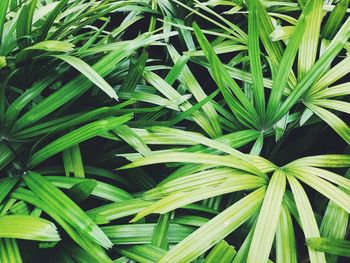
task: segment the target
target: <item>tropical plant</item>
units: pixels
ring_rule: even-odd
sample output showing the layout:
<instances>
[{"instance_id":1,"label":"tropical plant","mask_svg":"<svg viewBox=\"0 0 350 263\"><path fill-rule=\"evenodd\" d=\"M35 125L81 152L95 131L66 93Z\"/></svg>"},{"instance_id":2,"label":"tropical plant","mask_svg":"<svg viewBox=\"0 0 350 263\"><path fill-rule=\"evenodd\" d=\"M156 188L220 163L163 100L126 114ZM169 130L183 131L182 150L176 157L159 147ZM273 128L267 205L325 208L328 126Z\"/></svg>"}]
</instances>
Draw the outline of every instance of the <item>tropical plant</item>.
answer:
<instances>
[{"instance_id":1,"label":"tropical plant","mask_svg":"<svg viewBox=\"0 0 350 263\"><path fill-rule=\"evenodd\" d=\"M349 46L350 31L349 0L262 1L258 0L207 1L151 0L96 1L92 0L1 0L0 9L0 262L231 262L338 262L349 255L350 172L350 154L349 100L350 86L347 77L350 71Z\"/></svg>"}]
</instances>

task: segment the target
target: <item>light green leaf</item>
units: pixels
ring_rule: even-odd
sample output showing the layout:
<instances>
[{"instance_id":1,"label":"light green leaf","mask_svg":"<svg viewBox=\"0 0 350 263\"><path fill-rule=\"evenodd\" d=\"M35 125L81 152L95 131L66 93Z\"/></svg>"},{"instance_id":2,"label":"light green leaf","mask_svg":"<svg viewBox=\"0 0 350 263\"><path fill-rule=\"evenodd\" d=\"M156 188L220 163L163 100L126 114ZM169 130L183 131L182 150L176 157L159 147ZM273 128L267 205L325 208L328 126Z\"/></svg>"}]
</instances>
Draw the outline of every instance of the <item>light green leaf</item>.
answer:
<instances>
[{"instance_id":1,"label":"light green leaf","mask_svg":"<svg viewBox=\"0 0 350 263\"><path fill-rule=\"evenodd\" d=\"M240 171L228 168L216 168L212 169L205 170L191 174L182 173L182 177L172 178L172 180L166 180L162 182L155 188L145 192L142 196L146 199L158 199L166 196L172 194L179 192L188 192L199 189L203 187L214 187L224 183L233 179L240 179L243 175L245 178L249 174L244 174Z\"/></svg>"},{"instance_id":2,"label":"light green leaf","mask_svg":"<svg viewBox=\"0 0 350 263\"><path fill-rule=\"evenodd\" d=\"M265 193L265 188L261 188L243 198L239 201L231 206L194 232L174 247L159 260L159 263L172 262L176 261L187 262L193 260L236 229L247 220L256 212L260 205Z\"/></svg>"},{"instance_id":3,"label":"light green leaf","mask_svg":"<svg viewBox=\"0 0 350 263\"><path fill-rule=\"evenodd\" d=\"M350 155L333 154L330 154L326 155L318 155L300 158L292 162L287 165L288 167L299 166L307 166L322 167L337 168L346 167L350 167Z\"/></svg>"},{"instance_id":4,"label":"light green leaf","mask_svg":"<svg viewBox=\"0 0 350 263\"><path fill-rule=\"evenodd\" d=\"M273 175L269 183L267 188L262 206L258 217L249 251L248 256L247 263L262 262L266 262L269 258L270 253L275 234L280 216L282 204L282 199L285 191L286 185L286 180L284 172L280 170L276 170Z\"/></svg>"},{"instance_id":5,"label":"light green leaf","mask_svg":"<svg viewBox=\"0 0 350 263\"><path fill-rule=\"evenodd\" d=\"M321 236L324 237L339 239L344 239L346 235L349 218L349 214L340 207L333 202L334 201L329 201L325 212L322 220L320 228ZM338 258L336 255L326 254L327 262L334 263L338 262ZM350 174L350 170L346 173L345 178L349 178ZM340 188L348 193L350 192ZM334 222L338 222L335 225Z\"/></svg>"},{"instance_id":6,"label":"light green leaf","mask_svg":"<svg viewBox=\"0 0 350 263\"><path fill-rule=\"evenodd\" d=\"M250 163L232 156L223 156L211 154L197 153L177 152L171 153L165 153L161 155L158 155L141 158L118 169L127 169L142 166L160 163L178 162L187 163L197 163L210 164L235 168L244 171L261 176L265 177L265 175Z\"/></svg>"},{"instance_id":7,"label":"light green leaf","mask_svg":"<svg viewBox=\"0 0 350 263\"><path fill-rule=\"evenodd\" d=\"M298 79L300 80L312 66L315 62L318 48L320 30L323 14L322 15L323 0L315 0L313 1L309 1L309 3L313 2L312 10L307 19L307 26L302 40L300 44L298 55Z\"/></svg>"},{"instance_id":8,"label":"light green leaf","mask_svg":"<svg viewBox=\"0 0 350 263\"><path fill-rule=\"evenodd\" d=\"M120 201L116 203L113 203L105 205L90 210L86 213L92 218L97 218L101 216L107 220L110 221L121 218L136 214L145 208L153 204L155 202L151 201L148 201L140 199L129 199L131 200Z\"/></svg>"},{"instance_id":9,"label":"light green leaf","mask_svg":"<svg viewBox=\"0 0 350 263\"><path fill-rule=\"evenodd\" d=\"M124 224L114 225L102 227L103 232L109 237L113 244L146 244L152 242L152 234L153 234L157 224L151 223L144 224L138 223L140 224ZM180 242L182 240L190 234L196 229L188 226L179 225L175 224L170 224L168 231L168 240L171 244Z\"/></svg>"},{"instance_id":10,"label":"light green leaf","mask_svg":"<svg viewBox=\"0 0 350 263\"><path fill-rule=\"evenodd\" d=\"M5 216L0 216L0 238L12 238L29 240L44 241L59 241L60 237L58 233L55 225L51 222L47 220L40 218L32 216L14 215L9 215Z\"/></svg>"},{"instance_id":11,"label":"light green leaf","mask_svg":"<svg viewBox=\"0 0 350 263\"><path fill-rule=\"evenodd\" d=\"M285 206L282 206L281 214L280 215L277 229L276 234L276 263L297 263L297 253L295 236L294 232L292 219L290 214L288 210Z\"/></svg>"},{"instance_id":12,"label":"light green leaf","mask_svg":"<svg viewBox=\"0 0 350 263\"><path fill-rule=\"evenodd\" d=\"M72 66L76 69L102 90L110 97L115 99L118 100L118 97L116 93L112 87L91 67L85 62L82 60L76 57L65 55L52 55L55 57L64 61Z\"/></svg>"},{"instance_id":13,"label":"light green leaf","mask_svg":"<svg viewBox=\"0 0 350 263\"><path fill-rule=\"evenodd\" d=\"M144 156L148 156L153 154L151 150L146 144L141 137L140 137L135 133L134 133L132 129L125 125L120 125L117 129L113 129L112 132L116 134L122 138L124 140L132 147L138 151L138 152Z\"/></svg>"},{"instance_id":14,"label":"light green leaf","mask_svg":"<svg viewBox=\"0 0 350 263\"><path fill-rule=\"evenodd\" d=\"M346 123L337 116L329 111L317 106L310 103L306 103L305 105L323 120L330 126L349 144L350 144L350 128L347 123Z\"/></svg>"},{"instance_id":15,"label":"light green leaf","mask_svg":"<svg viewBox=\"0 0 350 263\"><path fill-rule=\"evenodd\" d=\"M281 27L277 27L270 35L272 41L276 41L289 39L293 34L295 29L295 26L283 26Z\"/></svg>"},{"instance_id":16,"label":"light green leaf","mask_svg":"<svg viewBox=\"0 0 350 263\"><path fill-rule=\"evenodd\" d=\"M163 214L176 209L177 208L202 200L212 197L234 192L242 190L247 190L256 188L266 185L265 180L260 177L242 174L240 177L227 179L220 183L220 182L213 186L200 187L194 191L191 187L186 191L176 192L156 202L143 210L136 215L132 222L135 222L144 217L152 213L159 213Z\"/></svg>"},{"instance_id":17,"label":"light green leaf","mask_svg":"<svg viewBox=\"0 0 350 263\"><path fill-rule=\"evenodd\" d=\"M350 195L342 191L338 188L332 184L316 176L306 172L299 170L291 168L287 168L286 171L305 183L334 202L342 208L347 212L350 213Z\"/></svg>"},{"instance_id":18,"label":"light green leaf","mask_svg":"<svg viewBox=\"0 0 350 263\"><path fill-rule=\"evenodd\" d=\"M295 201L300 217L303 231L306 238L315 238L320 237L319 229L309 200L303 188L297 180L292 176L287 173L287 178L290 186L292 190ZM318 252L310 247L308 247L309 257L311 263L326 263L325 255L321 252Z\"/></svg>"},{"instance_id":19,"label":"light green leaf","mask_svg":"<svg viewBox=\"0 0 350 263\"><path fill-rule=\"evenodd\" d=\"M350 71L349 66L350 68L350 55L339 62L333 67L326 72L307 92L306 96L306 100L310 97L317 96L317 92L318 93L322 91L327 87L334 83L348 74Z\"/></svg>"},{"instance_id":20,"label":"light green leaf","mask_svg":"<svg viewBox=\"0 0 350 263\"><path fill-rule=\"evenodd\" d=\"M350 114L350 103L345 101L335 100L330 99L326 100L314 100L310 101L310 103L317 106L334 110Z\"/></svg>"}]
</instances>

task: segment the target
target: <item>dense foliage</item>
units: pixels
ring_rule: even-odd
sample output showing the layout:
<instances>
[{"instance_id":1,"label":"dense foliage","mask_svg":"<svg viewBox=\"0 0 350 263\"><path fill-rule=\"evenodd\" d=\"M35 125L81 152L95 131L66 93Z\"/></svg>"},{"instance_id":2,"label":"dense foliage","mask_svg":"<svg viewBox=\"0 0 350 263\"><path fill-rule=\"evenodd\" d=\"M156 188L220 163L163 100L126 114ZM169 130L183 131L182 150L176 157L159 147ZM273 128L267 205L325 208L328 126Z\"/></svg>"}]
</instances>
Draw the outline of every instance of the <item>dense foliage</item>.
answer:
<instances>
[{"instance_id":1,"label":"dense foliage","mask_svg":"<svg viewBox=\"0 0 350 263\"><path fill-rule=\"evenodd\" d=\"M350 141L349 113L350 31L349 0L244 0L112 0L0 0L0 263L35 262L195 262L212 263L269 262L340 262L350 256L349 225L350 200L350 155L346 155Z\"/></svg>"}]
</instances>

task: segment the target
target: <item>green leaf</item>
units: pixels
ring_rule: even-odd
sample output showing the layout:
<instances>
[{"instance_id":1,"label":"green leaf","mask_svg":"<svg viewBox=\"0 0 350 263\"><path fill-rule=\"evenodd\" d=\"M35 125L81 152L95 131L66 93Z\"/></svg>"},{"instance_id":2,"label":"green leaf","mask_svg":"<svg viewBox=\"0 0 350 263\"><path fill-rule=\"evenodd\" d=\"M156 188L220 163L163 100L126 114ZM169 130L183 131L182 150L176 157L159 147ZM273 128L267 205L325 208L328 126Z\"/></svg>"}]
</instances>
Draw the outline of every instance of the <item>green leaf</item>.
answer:
<instances>
[{"instance_id":1,"label":"green leaf","mask_svg":"<svg viewBox=\"0 0 350 263\"><path fill-rule=\"evenodd\" d=\"M250 65L253 81L253 86L254 102L256 106L258 114L263 118L265 111L265 102L264 87L263 80L262 67L260 59L259 34L258 25L258 13L256 5L257 5L255 0L251 1L248 1L248 9L249 13L248 20L248 52L250 60Z\"/></svg>"},{"instance_id":2,"label":"green leaf","mask_svg":"<svg viewBox=\"0 0 350 263\"><path fill-rule=\"evenodd\" d=\"M10 192L12 189L16 184L19 180L20 179L19 177L15 177L11 178L12 177L8 177L6 178L0 179L0 205L2 202Z\"/></svg>"},{"instance_id":3,"label":"green leaf","mask_svg":"<svg viewBox=\"0 0 350 263\"><path fill-rule=\"evenodd\" d=\"M55 7L46 18L44 23L40 29L40 34L37 38L37 41L42 41L47 38L47 35L54 22L60 11L62 11L67 4L69 0L62 0L58 2L58 3Z\"/></svg>"},{"instance_id":4,"label":"green leaf","mask_svg":"<svg viewBox=\"0 0 350 263\"><path fill-rule=\"evenodd\" d=\"M9 129L11 126L16 120L21 111L22 110L36 97L56 79L56 76L48 76L36 82L20 96L14 101L13 101L7 109L6 113L5 114L5 128Z\"/></svg>"},{"instance_id":5,"label":"green leaf","mask_svg":"<svg viewBox=\"0 0 350 263\"><path fill-rule=\"evenodd\" d=\"M350 241L338 239L330 238L308 238L307 241L307 245L311 247L316 250L335 255L350 257Z\"/></svg>"},{"instance_id":6,"label":"green leaf","mask_svg":"<svg viewBox=\"0 0 350 263\"><path fill-rule=\"evenodd\" d=\"M27 138L31 138L40 135L48 133L55 133L64 130L70 129L75 126L85 124L97 120L101 120L107 117L114 117L114 116L130 112L133 112L130 110L123 110L123 108L135 102L135 101L131 99L117 105L110 107L103 107L90 111L84 112L80 114L75 114L69 115L39 124L29 128L27 128L15 134L14 136L22 139Z\"/></svg>"},{"instance_id":7,"label":"green leaf","mask_svg":"<svg viewBox=\"0 0 350 263\"><path fill-rule=\"evenodd\" d=\"M128 199L132 199L132 196L128 192L110 184L95 180L97 184L91 193L92 195L108 201L117 202L123 201ZM53 176L46 176L45 178L51 182L54 185L60 188L67 189L71 189L75 185L82 182L91 181L91 179L73 177Z\"/></svg>"},{"instance_id":8,"label":"green leaf","mask_svg":"<svg viewBox=\"0 0 350 263\"><path fill-rule=\"evenodd\" d=\"M320 228L321 236L331 238L335 238L344 239L346 235L347 227L349 220L349 214L336 204L332 201L330 201L327 206L326 211L323 217ZM338 262L338 256L330 254L326 254L327 262L334 263Z\"/></svg>"},{"instance_id":9,"label":"green leaf","mask_svg":"<svg viewBox=\"0 0 350 263\"><path fill-rule=\"evenodd\" d=\"M227 181L236 179L240 179L244 176L248 181L250 176L239 171L228 168L213 168L215 169L210 169L192 173L188 172L188 175L182 169L181 176L171 179L167 178L163 181L155 188L145 192L142 196L146 199L158 199L166 196L172 194L179 192L188 192L192 191L197 190L203 187L215 187Z\"/></svg>"},{"instance_id":10,"label":"green leaf","mask_svg":"<svg viewBox=\"0 0 350 263\"><path fill-rule=\"evenodd\" d=\"M91 47L96 41L103 32L108 24L110 23L110 19L107 19L103 25L98 29L90 39L88 39L80 49L79 47L78 53L83 53Z\"/></svg>"},{"instance_id":11,"label":"green leaf","mask_svg":"<svg viewBox=\"0 0 350 263\"><path fill-rule=\"evenodd\" d=\"M313 105L309 103L305 105L323 120L337 132L349 145L350 143L350 128L347 123L346 123L337 116L329 111L315 105Z\"/></svg>"},{"instance_id":12,"label":"green leaf","mask_svg":"<svg viewBox=\"0 0 350 263\"><path fill-rule=\"evenodd\" d=\"M290 72L292 69L293 63L299 47L302 41L305 32L307 27L306 19L312 11L315 3L319 2L319 0L315 1L309 1L307 5L304 9L299 18L293 34L289 41L286 49L284 53L276 76L274 80L274 84L269 100L267 108L267 119L269 119L275 115L284 91ZM281 118L275 118L278 120Z\"/></svg>"},{"instance_id":13,"label":"green leaf","mask_svg":"<svg viewBox=\"0 0 350 263\"><path fill-rule=\"evenodd\" d=\"M74 202L79 203L84 200L88 198L93 191L97 185L97 182L93 180L90 180L86 181L80 182L76 184L71 188L69 190L67 193L67 194Z\"/></svg>"},{"instance_id":14,"label":"green leaf","mask_svg":"<svg viewBox=\"0 0 350 263\"><path fill-rule=\"evenodd\" d=\"M258 156L261 152L264 142L264 137L262 133L257 139L252 148L250 152L251 155L255 155Z\"/></svg>"},{"instance_id":15,"label":"green leaf","mask_svg":"<svg viewBox=\"0 0 350 263\"><path fill-rule=\"evenodd\" d=\"M341 187L345 189L350 190L350 180L347 178L343 176L330 171L313 167L303 166L292 166L292 170L295 171L299 172L305 175L309 174L312 176L316 176L326 180ZM290 169L287 164L286 169Z\"/></svg>"},{"instance_id":16,"label":"green leaf","mask_svg":"<svg viewBox=\"0 0 350 263\"><path fill-rule=\"evenodd\" d=\"M190 215L186 216L180 216L175 218L171 220L171 222L183 225L195 226L200 227L202 226L209 221L209 219L205 217L197 216L193 215ZM190 209L192 208L191 205L185 206Z\"/></svg>"},{"instance_id":17,"label":"green leaf","mask_svg":"<svg viewBox=\"0 0 350 263\"><path fill-rule=\"evenodd\" d=\"M252 125L253 127L257 127L257 114L251 103L244 94L240 88L237 84L228 74L225 68L214 51L209 41L208 41L199 27L195 22L193 28L196 35L197 39L203 50L211 66L211 72L214 79L219 88L223 95L228 105L233 112L243 121L248 125ZM234 94L236 96L232 96L231 89Z\"/></svg>"},{"instance_id":18,"label":"green leaf","mask_svg":"<svg viewBox=\"0 0 350 263\"><path fill-rule=\"evenodd\" d=\"M215 245L206 258L204 262L205 263L219 263L232 262L233 259L236 253L234 247L229 245L225 240L221 240L220 242Z\"/></svg>"},{"instance_id":19,"label":"green leaf","mask_svg":"<svg viewBox=\"0 0 350 263\"><path fill-rule=\"evenodd\" d=\"M53 185L44 177L37 173L29 172L24 176L24 180L26 184L40 199L45 200L46 203L50 205L51 208L57 211L64 220L68 222L71 226L80 230L88 237L95 242L106 248L110 248L112 244L108 238L100 228L86 215L82 209L78 206L61 191Z\"/></svg>"},{"instance_id":20,"label":"green leaf","mask_svg":"<svg viewBox=\"0 0 350 263\"><path fill-rule=\"evenodd\" d=\"M295 26L280 26L282 27L278 27L270 34L270 38L272 39L272 41L286 40L290 38L293 34L295 29Z\"/></svg>"},{"instance_id":21,"label":"green leaf","mask_svg":"<svg viewBox=\"0 0 350 263\"><path fill-rule=\"evenodd\" d=\"M76 177L85 177L84 167L83 165L81 153L80 149L79 144L76 144L67 149L62 153L63 157L63 161L65 170L66 176L70 176L72 174Z\"/></svg>"},{"instance_id":22,"label":"green leaf","mask_svg":"<svg viewBox=\"0 0 350 263\"><path fill-rule=\"evenodd\" d=\"M126 122L132 118L132 115L128 114L120 117L116 117L103 120L103 119L86 125L71 132L61 137L50 143L38 151L32 156L31 163L32 166L35 166L54 155L79 143L101 134L118 126Z\"/></svg>"},{"instance_id":23,"label":"green leaf","mask_svg":"<svg viewBox=\"0 0 350 263\"><path fill-rule=\"evenodd\" d=\"M133 61L130 62L130 69L126 78L122 84L119 90L121 92L130 92L134 91L136 86L140 80L146 64L148 58L148 54L147 52L143 52L140 56L135 62Z\"/></svg>"},{"instance_id":24,"label":"green leaf","mask_svg":"<svg viewBox=\"0 0 350 263\"><path fill-rule=\"evenodd\" d=\"M168 46L168 50L171 57L175 64L174 66L168 74L166 80L171 85L175 80L175 76L179 74L178 78L181 83L185 85L186 89L188 89L193 95L195 99L199 102L207 98L207 96L203 89L198 82L194 75L186 64L188 57L183 55L181 58L176 49L169 45ZM209 102L203 105L203 109L210 121L215 131L217 136L222 134L222 128L219 120L219 116L210 100Z\"/></svg>"},{"instance_id":25,"label":"green leaf","mask_svg":"<svg viewBox=\"0 0 350 263\"><path fill-rule=\"evenodd\" d=\"M21 257L19 248L15 239L3 238L1 238L0 241L0 262L6 263L10 263L14 262L18 263L22 263L22 259Z\"/></svg>"},{"instance_id":26,"label":"green leaf","mask_svg":"<svg viewBox=\"0 0 350 263\"><path fill-rule=\"evenodd\" d=\"M10 1L11 0L3 0L5 1L1 1L0 6L0 46L2 43L3 35L4 23L5 25L7 11Z\"/></svg>"},{"instance_id":27,"label":"green leaf","mask_svg":"<svg viewBox=\"0 0 350 263\"><path fill-rule=\"evenodd\" d=\"M33 45L24 49L20 52L18 53L17 57L20 58L24 57L24 53L27 57L29 51L35 50L39 50L51 52L66 52L73 51L74 45L74 44L62 41L52 40L45 40L47 41L40 42Z\"/></svg>"},{"instance_id":28,"label":"green leaf","mask_svg":"<svg viewBox=\"0 0 350 263\"><path fill-rule=\"evenodd\" d=\"M255 230L255 226L254 224L246 236L243 243L242 244L235 257L234 258L233 263L235 263L246 262L248 255L251 242L253 236L254 228Z\"/></svg>"},{"instance_id":29,"label":"green leaf","mask_svg":"<svg viewBox=\"0 0 350 263\"><path fill-rule=\"evenodd\" d=\"M29 111L19 118L15 124L14 131L12 132L17 132L25 127L29 126L46 116L71 100L80 96L90 88L93 86L91 81L84 76L81 75L68 82L58 90L49 96L34 107ZM140 44L145 44L135 39L134 45L129 45L119 49L119 50L106 55L93 65L92 68L102 77L104 77L114 70L121 60L122 60L133 52L135 48L138 48ZM108 67L105 65L112 65Z\"/></svg>"},{"instance_id":30,"label":"green leaf","mask_svg":"<svg viewBox=\"0 0 350 263\"><path fill-rule=\"evenodd\" d=\"M323 26L322 31L322 36L327 39L332 39L337 31L339 26L341 23L345 15L346 15L347 9L349 5L349 0L340 0L336 5L332 12L331 13L325 25Z\"/></svg>"},{"instance_id":31,"label":"green leaf","mask_svg":"<svg viewBox=\"0 0 350 263\"><path fill-rule=\"evenodd\" d=\"M60 210L56 210L48 203L44 202L40 199L32 192L28 190L22 189L24 188L19 188L13 193L13 197L18 199L23 200L28 203L32 204L46 212L49 215L61 226L70 237L84 249L86 253L88 253L93 257L104 263L109 263L111 262L110 258L106 255L105 251L97 244L88 237L90 236L86 236L86 233L82 232L78 229L73 228L63 219L64 215L61 218Z\"/></svg>"},{"instance_id":32,"label":"green leaf","mask_svg":"<svg viewBox=\"0 0 350 263\"><path fill-rule=\"evenodd\" d=\"M279 41L273 42L270 36L275 29L275 27L269 14L265 8L262 4L261 1L257 1L257 7L259 22L258 24L259 28L259 33L261 40L272 63L272 72L278 72L279 68L283 55L284 49ZM289 86L294 86L296 82L296 79L292 70L289 75Z\"/></svg>"},{"instance_id":33,"label":"green leaf","mask_svg":"<svg viewBox=\"0 0 350 263\"><path fill-rule=\"evenodd\" d=\"M0 216L0 238L12 238L29 240L44 241L59 241L60 237L54 224L47 220L32 216L9 215L5 216Z\"/></svg>"},{"instance_id":34,"label":"green leaf","mask_svg":"<svg viewBox=\"0 0 350 263\"><path fill-rule=\"evenodd\" d=\"M2 56L0 56L0 69L1 69L7 65L6 57Z\"/></svg>"},{"instance_id":35,"label":"green leaf","mask_svg":"<svg viewBox=\"0 0 350 263\"><path fill-rule=\"evenodd\" d=\"M10 162L15 158L15 156L13 152L4 142L0 143L0 169L2 169ZM16 144L11 147L15 150L16 150L20 148L21 147L17 144Z\"/></svg>"},{"instance_id":36,"label":"green leaf","mask_svg":"<svg viewBox=\"0 0 350 263\"><path fill-rule=\"evenodd\" d=\"M160 215L156 226L153 233L152 238L151 244L157 247L159 247L166 250L167 248L168 250L168 238L167 238L169 227L171 213L167 213L163 215Z\"/></svg>"},{"instance_id":37,"label":"green leaf","mask_svg":"<svg viewBox=\"0 0 350 263\"><path fill-rule=\"evenodd\" d=\"M179 99L180 99L181 95L170 85L164 80L156 74L147 70L145 70L143 74L145 79L151 84L160 92L166 97L170 100L174 100L175 101ZM204 129L207 133L213 137L217 136L216 135L216 134L209 120L201 113L199 111L195 111L192 116L196 123ZM179 108L183 111L188 111L191 109L192 105L189 103L184 102Z\"/></svg>"},{"instance_id":38,"label":"green leaf","mask_svg":"<svg viewBox=\"0 0 350 263\"><path fill-rule=\"evenodd\" d=\"M312 99L324 99L338 97L347 95L350 93L349 91L349 87L350 83L348 82L341 84L328 88L322 90L312 96Z\"/></svg>"},{"instance_id":39,"label":"green leaf","mask_svg":"<svg viewBox=\"0 0 350 263\"><path fill-rule=\"evenodd\" d=\"M271 124L278 120L286 114L293 106L305 93L308 89L324 72L330 65L336 56L343 48L350 36L350 18L348 18L331 43L322 56L312 67L299 82L287 98L280 107L274 117L271 121ZM312 3L316 1L311 1L307 3ZM305 7L304 11L307 9Z\"/></svg>"},{"instance_id":40,"label":"green leaf","mask_svg":"<svg viewBox=\"0 0 350 263\"><path fill-rule=\"evenodd\" d=\"M312 104L322 107L350 114L350 103L343 101L337 100L333 100L329 99L327 100L312 100Z\"/></svg>"},{"instance_id":41,"label":"green leaf","mask_svg":"<svg viewBox=\"0 0 350 263\"><path fill-rule=\"evenodd\" d=\"M23 48L29 46L31 42L31 39L32 25L34 13L37 2L37 0L33 0L26 2L22 7L16 24L16 28L17 40L19 47Z\"/></svg>"}]
</instances>

